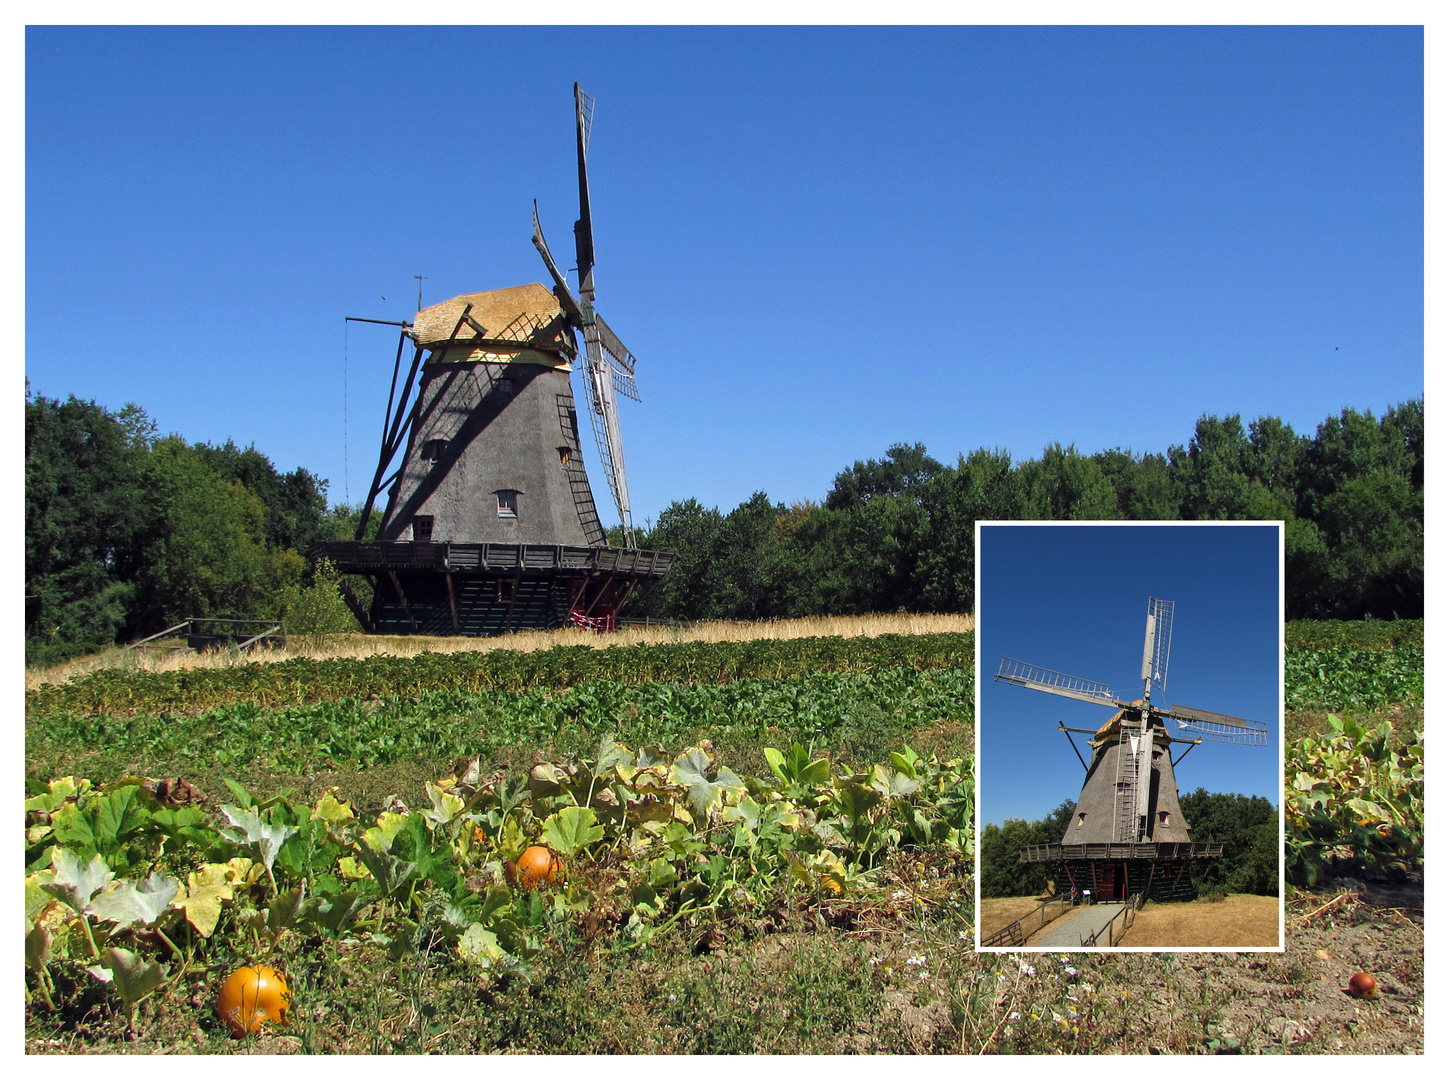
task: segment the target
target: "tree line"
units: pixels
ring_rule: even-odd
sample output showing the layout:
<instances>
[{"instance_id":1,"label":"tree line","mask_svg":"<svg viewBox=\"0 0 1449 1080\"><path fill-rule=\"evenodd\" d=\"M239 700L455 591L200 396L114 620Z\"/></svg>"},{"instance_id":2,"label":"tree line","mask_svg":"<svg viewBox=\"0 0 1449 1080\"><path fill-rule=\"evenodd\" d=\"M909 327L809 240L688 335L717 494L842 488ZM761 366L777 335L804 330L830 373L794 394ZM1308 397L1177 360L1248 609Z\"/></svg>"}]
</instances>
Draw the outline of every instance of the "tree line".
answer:
<instances>
[{"instance_id":1,"label":"tree line","mask_svg":"<svg viewBox=\"0 0 1449 1080\"><path fill-rule=\"evenodd\" d=\"M1423 400L1416 399L1389 409L1380 417L1350 409L1321 422L1312 436L1298 434L1279 418L1202 417L1186 446L1172 446L1163 454L1114 449L1086 455L1058 443L1047 447L1039 458L1017 461L1000 449L978 449L945 466L918 444L894 444L880 460L859 461L837 475L823 501L781 505L760 491L726 514L689 499L674 502L644 531L640 546L679 553L671 575L636 607L636 613L686 619L751 619L891 611L968 612L974 604L974 527L976 520L1285 520L1287 619L1422 618L1423 609Z\"/></svg>"},{"instance_id":2,"label":"tree line","mask_svg":"<svg viewBox=\"0 0 1449 1080\"><path fill-rule=\"evenodd\" d=\"M153 633L193 616L286 619L320 630L356 628L330 581L320 581L303 554L315 540L353 534L349 507L327 508L326 482L302 468L283 474L256 448L188 442L176 435L161 437L141 407L128 405L115 414L92 402L27 397L25 413L25 647L27 663L53 663Z\"/></svg>"},{"instance_id":3,"label":"tree line","mask_svg":"<svg viewBox=\"0 0 1449 1080\"><path fill-rule=\"evenodd\" d=\"M1179 803L1194 843L1223 842L1224 856L1193 872L1197 895L1236 893L1276 895L1278 891L1279 855L1279 824L1276 804L1261 796L1210 793L1201 787L1191 793L1180 793ZM1029 845L1061 844L1077 802L1074 798L1064 801L1044 819L1030 822L1019 819L984 824L980 837L981 873L981 897L1014 897L1042 895L1049 879L1058 873L1055 863L1018 863L1019 852Z\"/></svg>"},{"instance_id":4,"label":"tree line","mask_svg":"<svg viewBox=\"0 0 1449 1080\"><path fill-rule=\"evenodd\" d=\"M1252 519L1286 521L1287 618L1423 617L1423 401L1417 398L1376 416L1348 408L1303 436L1277 418L1202 417L1188 443L1161 454L1115 449L1087 455L1055 443L1034 459L1015 461L1000 449L977 449L946 466L917 445L898 444L839 473L823 500L784 505L759 492L726 514L690 498L672 503L642 532L640 546L678 553L677 563L660 586L631 605L630 614L682 619L750 619L891 611L970 612L974 601L975 520ZM329 569L309 566L304 554L315 540L352 538L361 508L328 504L326 482L302 467L283 474L255 446L215 445L164 435L136 404L112 412L92 402L30 396L25 411L25 594L27 663L51 663L141 637L194 616L285 619L290 631L357 630Z\"/></svg>"}]
</instances>

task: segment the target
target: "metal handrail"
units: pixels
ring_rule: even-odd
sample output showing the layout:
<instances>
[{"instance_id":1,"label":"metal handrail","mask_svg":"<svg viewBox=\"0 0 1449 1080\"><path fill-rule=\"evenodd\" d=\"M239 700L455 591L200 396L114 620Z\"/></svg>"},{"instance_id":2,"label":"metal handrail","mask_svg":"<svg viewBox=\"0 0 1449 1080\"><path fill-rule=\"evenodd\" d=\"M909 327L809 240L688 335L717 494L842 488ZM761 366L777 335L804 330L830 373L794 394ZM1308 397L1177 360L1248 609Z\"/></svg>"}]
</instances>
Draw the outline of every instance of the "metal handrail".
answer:
<instances>
[{"instance_id":1,"label":"metal handrail","mask_svg":"<svg viewBox=\"0 0 1449 1080\"><path fill-rule=\"evenodd\" d=\"M982 949L1002 944L1020 945L1048 921L1045 916L1045 909L1049 905L1066 901L1069 907L1072 901L1068 893L1057 893L1052 896L1042 900L1034 910L983 940L981 944ZM1023 923L1036 918L1036 923L1029 931L1024 929Z\"/></svg>"},{"instance_id":2,"label":"metal handrail","mask_svg":"<svg viewBox=\"0 0 1449 1080\"><path fill-rule=\"evenodd\" d=\"M1082 948L1095 947L1100 936L1104 931L1108 931L1108 948L1114 943L1111 929L1120 915L1123 919L1122 935L1127 930L1135 919L1135 912L1140 909L1145 899L1145 893L1139 892L1128 897L1121 911L1113 915L1106 925L1084 938L1079 938ZM1120 940L1119 934L1116 940Z\"/></svg>"}]
</instances>

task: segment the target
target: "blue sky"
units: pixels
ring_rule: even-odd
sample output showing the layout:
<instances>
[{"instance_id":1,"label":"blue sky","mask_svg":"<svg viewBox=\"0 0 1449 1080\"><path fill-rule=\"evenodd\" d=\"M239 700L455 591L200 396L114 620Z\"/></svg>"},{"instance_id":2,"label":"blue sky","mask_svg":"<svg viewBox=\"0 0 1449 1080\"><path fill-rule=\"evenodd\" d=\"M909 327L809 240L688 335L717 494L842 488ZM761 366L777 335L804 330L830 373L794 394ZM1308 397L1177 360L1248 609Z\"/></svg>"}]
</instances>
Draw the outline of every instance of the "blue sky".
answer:
<instances>
[{"instance_id":1,"label":"blue sky","mask_svg":"<svg viewBox=\"0 0 1449 1080\"><path fill-rule=\"evenodd\" d=\"M1002 823L1006 818L1040 819L1080 791L1085 771L1056 725L1094 730L1111 717L1110 709L993 680L1002 656L1106 684L1130 701L1141 696L1140 671L1149 595L1175 603L1165 696L1154 690L1153 699L1265 722L1270 730L1267 748L1202 743L1183 761L1177 773L1179 791L1206 790L1264 796L1277 805L1281 788L1279 541L1276 525L981 526L979 573L980 720L979 769L982 822ZM1091 759L1084 735L1073 736L1084 758Z\"/></svg>"},{"instance_id":2,"label":"blue sky","mask_svg":"<svg viewBox=\"0 0 1449 1080\"><path fill-rule=\"evenodd\" d=\"M571 84L576 78L598 101L590 158L599 308L638 358L643 404L624 403L622 423L636 522L687 496L728 510L758 489L781 501L823 497L836 472L899 441L922 442L942 461L984 445L1032 458L1049 442L1158 451L1187 441L1200 414L1279 415L1304 432L1347 405L1377 411L1423 392L1423 34L1418 28L29 28L26 40L26 372L36 393L142 405L165 430L196 440L252 442L284 469L303 466L330 480L333 501L362 498L375 463L394 340L385 328L344 328L343 317L409 318L420 272L426 301L544 279L530 236L533 197L562 262L575 213Z\"/></svg>"}]
</instances>

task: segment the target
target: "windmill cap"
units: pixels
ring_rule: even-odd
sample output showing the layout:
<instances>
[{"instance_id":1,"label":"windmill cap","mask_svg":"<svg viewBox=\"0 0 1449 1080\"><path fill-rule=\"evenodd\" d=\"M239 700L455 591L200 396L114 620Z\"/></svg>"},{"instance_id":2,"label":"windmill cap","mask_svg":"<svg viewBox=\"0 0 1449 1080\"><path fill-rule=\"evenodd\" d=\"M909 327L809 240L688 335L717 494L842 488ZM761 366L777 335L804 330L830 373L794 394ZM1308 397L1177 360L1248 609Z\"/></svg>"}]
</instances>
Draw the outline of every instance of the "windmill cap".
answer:
<instances>
[{"instance_id":1,"label":"windmill cap","mask_svg":"<svg viewBox=\"0 0 1449 1080\"><path fill-rule=\"evenodd\" d=\"M557 365L573 348L557 298L541 283L526 285L462 295L420 310L414 321L413 333L418 346L435 351L431 361L499 360L516 359ZM476 328L463 318L465 313L484 330L486 339L491 343L500 339L528 346L528 350L468 347L477 334ZM526 352L552 354L535 358L522 355Z\"/></svg>"}]
</instances>

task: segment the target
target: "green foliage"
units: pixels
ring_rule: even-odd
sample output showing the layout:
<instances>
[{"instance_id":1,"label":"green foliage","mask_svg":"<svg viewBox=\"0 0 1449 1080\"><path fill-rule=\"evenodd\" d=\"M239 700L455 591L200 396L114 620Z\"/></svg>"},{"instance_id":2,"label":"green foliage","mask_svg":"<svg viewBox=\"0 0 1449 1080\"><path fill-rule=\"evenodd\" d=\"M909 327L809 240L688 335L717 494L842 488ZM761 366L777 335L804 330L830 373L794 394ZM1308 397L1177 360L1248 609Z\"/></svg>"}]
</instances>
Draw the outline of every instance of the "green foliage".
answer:
<instances>
[{"instance_id":1,"label":"green foliage","mask_svg":"<svg viewBox=\"0 0 1449 1080\"><path fill-rule=\"evenodd\" d=\"M1195 843L1220 842L1224 844L1223 857L1210 863L1198 883L1199 895L1214 892L1277 895L1279 874L1278 813L1276 805L1264 797L1210 793L1200 787L1194 792L1181 794L1179 803Z\"/></svg>"},{"instance_id":2,"label":"green foliage","mask_svg":"<svg viewBox=\"0 0 1449 1080\"><path fill-rule=\"evenodd\" d=\"M980 877L982 897L1012 897L1036 895L1043 892L1055 871L1049 863L1019 863L1018 858L1022 848L1030 845L1061 844L1076 805L1074 797L1064 800L1046 819L1029 822L1019 819L1008 819L1001 825L987 822L981 829L981 866Z\"/></svg>"},{"instance_id":3,"label":"green foliage","mask_svg":"<svg viewBox=\"0 0 1449 1080\"><path fill-rule=\"evenodd\" d=\"M1342 621L1334 620L1298 620L1285 623L1285 651L1289 653L1312 650L1331 650L1342 647L1364 650L1378 650L1403 645L1416 645L1422 647L1424 642L1424 620L1399 619L1390 621L1374 620Z\"/></svg>"},{"instance_id":4,"label":"green foliage","mask_svg":"<svg viewBox=\"0 0 1449 1080\"><path fill-rule=\"evenodd\" d=\"M127 621L134 591L135 543L146 517L142 468L147 450L145 415L130 405L118 415L73 397L62 403L39 396L25 405L25 569L27 662L56 662L110 645Z\"/></svg>"},{"instance_id":5,"label":"green foliage","mask_svg":"<svg viewBox=\"0 0 1449 1080\"><path fill-rule=\"evenodd\" d=\"M493 753L552 743L567 751L593 746L609 730L634 741L710 739L757 742L768 729L779 729L790 738L875 755L915 731L947 721L969 725L972 715L971 671L891 669L856 675L830 673L765 680L740 680L720 685L590 683L559 691L433 690L375 701L363 695L307 705L265 709L245 702L198 714L140 713L129 718L54 711L27 724L27 757L63 769L104 747L104 759L120 770L139 760L187 773L197 767L274 765L280 761L298 773L346 765L364 769L402 761L448 760L462 753Z\"/></svg>"},{"instance_id":6,"label":"green foliage","mask_svg":"<svg viewBox=\"0 0 1449 1080\"><path fill-rule=\"evenodd\" d=\"M1418 399L1390 410L1381 419L1349 410L1322 423L1313 437L1300 435L1277 417L1203 416L1187 446L1171 446L1165 455L1113 449L1089 455L1053 442L1036 458L1014 463L1005 451L980 448L947 467L928 456L923 445L893 444L881 460L860 461L838 475L824 502L772 507L761 492L727 515L689 500L672 504L641 542L679 554L670 578L644 602L641 613L678 618L748 618L904 610L970 611L974 600L974 524L980 520L1284 520L1288 617L1293 618L1419 618L1423 601L1423 403Z\"/></svg>"},{"instance_id":7,"label":"green foliage","mask_svg":"<svg viewBox=\"0 0 1449 1080\"><path fill-rule=\"evenodd\" d=\"M1344 645L1333 648L1294 650L1285 654L1285 687L1286 705L1289 710L1346 709L1372 710L1391 704L1420 703L1424 697L1424 650L1422 645L1402 644L1365 650Z\"/></svg>"},{"instance_id":8,"label":"green foliage","mask_svg":"<svg viewBox=\"0 0 1449 1080\"><path fill-rule=\"evenodd\" d=\"M567 645L530 652L509 650L317 661L304 659L235 668L164 673L105 670L59 685L49 683L27 693L27 715L39 716L59 711L126 714L159 710L189 711L245 702L268 708L375 695L381 697L442 691L470 693L566 688L595 682L721 684L747 679L799 677L812 672L863 674L899 669L974 669L974 638L970 633L842 638L836 637L654 645L601 649Z\"/></svg>"},{"instance_id":9,"label":"green foliage","mask_svg":"<svg viewBox=\"0 0 1449 1080\"><path fill-rule=\"evenodd\" d=\"M38 398L26 402L26 657L28 663L51 663L108 647L123 638L148 634L192 616L277 617L296 599L307 565L297 552L326 534L325 483L301 468L283 476L254 448L189 446L177 436L157 439L154 424L133 404L114 414L92 402Z\"/></svg>"},{"instance_id":10,"label":"green foliage","mask_svg":"<svg viewBox=\"0 0 1449 1080\"><path fill-rule=\"evenodd\" d=\"M1287 874L1298 885L1318 885L1333 869L1365 864L1400 880L1423 869L1424 733L1416 732L1412 740L1395 745L1394 729L1386 722L1371 730L1349 717L1329 716L1330 733L1322 737L1308 737L1288 749L1286 768L1289 794L1285 809L1287 824Z\"/></svg>"},{"instance_id":11,"label":"green foliage","mask_svg":"<svg viewBox=\"0 0 1449 1080\"><path fill-rule=\"evenodd\" d=\"M113 987L133 1024L136 1004L164 984L163 949L187 965L222 966L218 954L266 959L288 935L369 943L400 964L438 946L449 948L478 975L528 977L543 933L585 919L601 924L623 949L643 944L687 916L718 921L756 916L783 891L805 901L847 890L870 898L881 862L897 850L942 852L955 862L970 858L970 830L944 820L942 806L970 775L971 760L926 758L904 749L914 777L901 784L883 764L872 771L883 786L863 788L854 770L803 770L812 778L790 797L767 778L741 777L695 745L671 759L656 745L633 751L606 736L593 760L541 764L534 773L544 779L523 795L506 778L482 780L476 757L464 770L425 787L431 809L416 813L394 803L367 829L329 792L310 807L277 796L200 822L195 842L165 853L166 874L157 855L133 868L135 876L117 880L106 860L71 847L58 833L49 834L48 868L27 877L27 965L52 1009L57 1007L51 970L82 970ZM545 843L569 863L569 873L547 893L511 884L505 864L524 843ZM91 784L67 778L46 785L47 813L91 812L106 796ZM55 919L45 893L70 907L71 919ZM148 791L150 782L134 777L113 790ZM303 837L307 856L278 856ZM191 941L185 954L173 942Z\"/></svg>"},{"instance_id":12,"label":"green foliage","mask_svg":"<svg viewBox=\"0 0 1449 1080\"><path fill-rule=\"evenodd\" d=\"M361 628L351 610L344 601L340 586L341 576L327 559L322 559L314 569L312 583L304 587L290 586L283 589L281 615L289 637L361 632Z\"/></svg>"}]
</instances>

